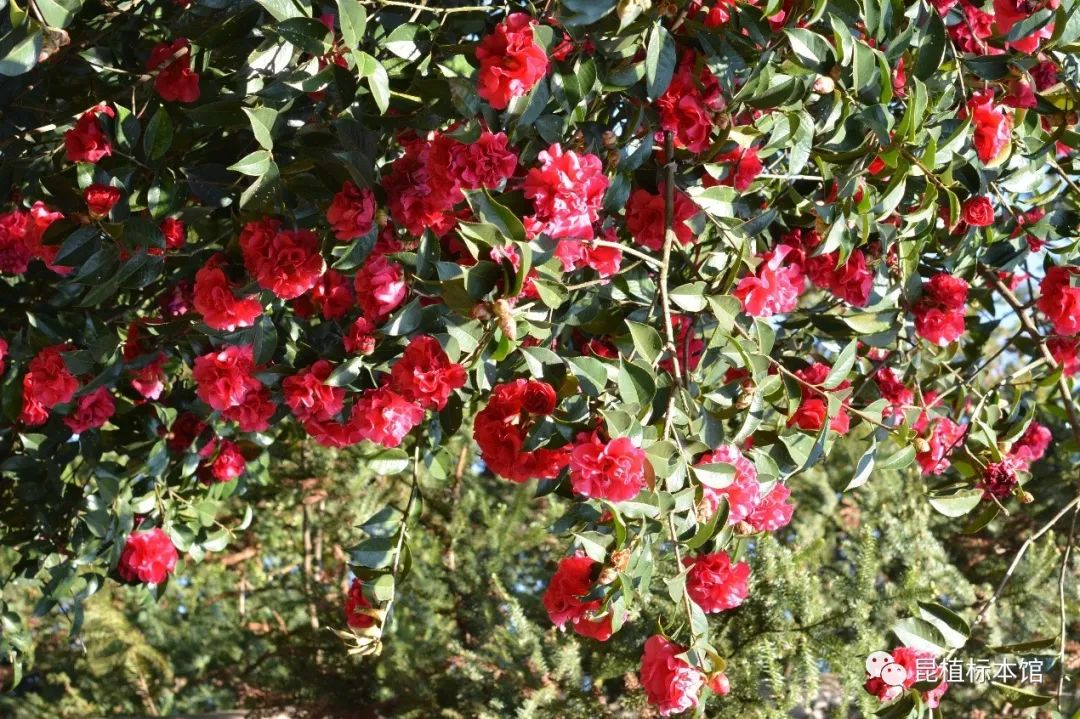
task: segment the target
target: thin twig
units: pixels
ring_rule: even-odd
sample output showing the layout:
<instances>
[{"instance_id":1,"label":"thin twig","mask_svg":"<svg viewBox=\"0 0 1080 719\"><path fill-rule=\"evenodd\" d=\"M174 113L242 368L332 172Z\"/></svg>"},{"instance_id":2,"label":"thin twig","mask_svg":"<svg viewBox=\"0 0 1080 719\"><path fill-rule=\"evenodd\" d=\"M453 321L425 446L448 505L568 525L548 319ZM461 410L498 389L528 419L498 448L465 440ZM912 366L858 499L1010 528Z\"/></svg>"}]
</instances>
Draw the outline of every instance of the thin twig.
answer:
<instances>
[{"instance_id":1,"label":"thin twig","mask_svg":"<svg viewBox=\"0 0 1080 719\"><path fill-rule=\"evenodd\" d=\"M1080 506L1073 513L1068 540L1063 557L1059 577L1059 601L1060 623L1059 654L1059 662L1060 672L1057 696L1057 706L1060 713L1063 708L1063 700L1066 672L1066 655L1067 633L1068 628L1065 597L1065 580L1069 565L1070 555L1075 541L1078 515L1080 515Z\"/></svg>"},{"instance_id":2,"label":"thin twig","mask_svg":"<svg viewBox=\"0 0 1080 719\"><path fill-rule=\"evenodd\" d=\"M678 353L670 303L668 283L671 266L672 248L677 238L674 228L674 213L676 164L674 154L674 133L668 130L665 135L665 170L664 203L665 232L659 281L660 295L666 341L666 349L670 354L672 362L672 375L674 383L665 420L664 435L669 436L672 430L674 402L683 385L683 378Z\"/></svg>"}]
</instances>

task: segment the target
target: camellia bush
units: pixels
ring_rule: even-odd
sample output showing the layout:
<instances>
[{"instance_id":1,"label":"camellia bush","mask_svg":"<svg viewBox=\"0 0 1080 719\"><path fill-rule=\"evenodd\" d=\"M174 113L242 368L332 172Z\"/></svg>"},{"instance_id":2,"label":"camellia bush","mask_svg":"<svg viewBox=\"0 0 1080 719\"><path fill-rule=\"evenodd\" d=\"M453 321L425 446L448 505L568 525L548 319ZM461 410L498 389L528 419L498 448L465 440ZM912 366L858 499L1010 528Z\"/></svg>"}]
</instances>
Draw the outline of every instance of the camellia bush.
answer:
<instances>
[{"instance_id":1,"label":"camellia bush","mask_svg":"<svg viewBox=\"0 0 1080 719\"><path fill-rule=\"evenodd\" d=\"M399 636L421 638L412 577L457 508L488 506L458 485L491 477L554 515L542 537L559 545L545 578L495 589L504 608L531 594L557 628L580 636L596 656L632 635L636 669L625 689L663 715L691 712L746 716L785 681L780 668L739 666L762 632L739 629L747 614L801 618L810 607L769 596L801 491L816 475L820 513L880 482L899 483L935 516L944 543L998 544L1009 561L963 598L940 587L911 597L874 655L847 656L849 687L887 717L939 715L960 690L949 671L961 657L1040 656L1040 674L986 679L1001 711L1076 712L1077 572L1071 563L1080 497L1080 415L1071 378L1080 368L1077 125L1080 18L1068 0L891 2L876 0L550 0L532 3L266 0L0 0L0 359L0 530L4 549L0 641L4 688L17 691L34 658L35 628L59 615L77 640L93 596L126 583L163 601L201 575L194 570L288 506L268 500L330 452L318 481L345 487L351 471L372 478L353 503L337 501L348 574L328 652L359 655L351 670L364 678ZM1052 568L1038 579L1045 602L1029 605L1050 635L1035 637L996 621L1032 546ZM838 542L813 599L842 621L849 593L882 588ZM823 522L798 535L801 543L828 542L837 529ZM909 532L909 557L930 549L926 532ZM477 668L470 681L501 681Z\"/></svg>"}]
</instances>

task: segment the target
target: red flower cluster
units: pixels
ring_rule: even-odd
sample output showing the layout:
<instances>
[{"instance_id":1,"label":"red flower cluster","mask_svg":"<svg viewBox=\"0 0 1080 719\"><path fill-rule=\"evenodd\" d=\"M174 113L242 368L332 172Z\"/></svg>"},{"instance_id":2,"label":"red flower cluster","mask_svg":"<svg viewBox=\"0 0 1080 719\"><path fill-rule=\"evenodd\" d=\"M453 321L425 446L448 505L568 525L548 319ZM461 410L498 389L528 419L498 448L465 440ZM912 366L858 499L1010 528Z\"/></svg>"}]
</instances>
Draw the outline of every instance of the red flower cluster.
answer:
<instances>
[{"instance_id":1,"label":"red flower cluster","mask_svg":"<svg viewBox=\"0 0 1080 719\"><path fill-rule=\"evenodd\" d=\"M735 608L741 605L748 595L747 583L750 573L750 566L745 562L732 563L729 555L724 550L715 553L702 555L695 558L685 557L682 563L690 568L686 578L686 589L690 599L706 613L716 613Z\"/></svg>"},{"instance_id":2,"label":"red flower cluster","mask_svg":"<svg viewBox=\"0 0 1080 719\"><path fill-rule=\"evenodd\" d=\"M889 367L881 366L873 377L882 398L886 399L890 404L887 410L887 415L899 421L904 418L904 408L910 406L914 401L914 393L896 375L895 371Z\"/></svg>"},{"instance_id":3,"label":"red flower cluster","mask_svg":"<svg viewBox=\"0 0 1080 719\"><path fill-rule=\"evenodd\" d=\"M666 231L665 220L665 198L663 185L659 193L654 194L642 189L635 189L631 194L626 206L626 228L636 242L653 251L658 251L662 248ZM674 214L673 227L678 241L683 245L691 244L695 238L694 230L687 222L698 214L698 208L686 194L676 189L674 196Z\"/></svg>"},{"instance_id":4,"label":"red flower cluster","mask_svg":"<svg viewBox=\"0 0 1080 719\"><path fill-rule=\"evenodd\" d=\"M852 250L844 264L839 265L839 251L820 254L814 254L821 242L820 236L816 231L796 228L782 238L783 244L791 247L793 251L789 257L792 264L800 266L813 284L828 291L852 305L861 307L866 305L873 285L873 274L870 269L864 251L857 248Z\"/></svg>"},{"instance_id":5,"label":"red flower cluster","mask_svg":"<svg viewBox=\"0 0 1080 719\"><path fill-rule=\"evenodd\" d=\"M695 53L686 52L682 57L669 85L664 93L655 103L660 115L660 124L663 130L673 132L676 146L695 152L702 152L709 147L714 115L725 107L719 83L704 62L699 64Z\"/></svg>"},{"instance_id":6,"label":"red flower cluster","mask_svg":"<svg viewBox=\"0 0 1080 719\"><path fill-rule=\"evenodd\" d=\"M481 458L491 471L511 481L524 482L532 478L551 479L557 476L570 460L569 451L565 448L554 449L542 448L527 452L523 448L535 418L550 415L556 406L556 392L548 383L532 380L519 379L494 386L487 406L475 416L473 436L481 451Z\"/></svg>"},{"instance_id":7,"label":"red flower cluster","mask_svg":"<svg viewBox=\"0 0 1080 719\"><path fill-rule=\"evenodd\" d=\"M196 392L200 399L222 414L225 418L237 421L243 431L260 431L268 426L268 421L275 408L269 397L269 393L260 381L253 376L256 369L253 358L252 345L231 345L220 351L210 353L195 359L193 373L197 385Z\"/></svg>"},{"instance_id":8,"label":"red flower cluster","mask_svg":"<svg viewBox=\"0 0 1080 719\"><path fill-rule=\"evenodd\" d=\"M721 498L726 499L728 506L728 525L734 525L745 520L753 513L759 501L760 485L757 479L757 468L733 444L720 445L714 452L704 454L697 463L698 466L716 463L724 463L732 465L735 469L734 479L727 486L718 488L702 483L702 512L707 519L717 512Z\"/></svg>"},{"instance_id":9,"label":"red flower cluster","mask_svg":"<svg viewBox=\"0 0 1080 719\"><path fill-rule=\"evenodd\" d=\"M164 100L185 103L196 102L200 96L199 75L191 69L192 56L187 38L180 38L170 43L160 43L154 47L147 62L147 69L151 71L158 70L153 87Z\"/></svg>"},{"instance_id":10,"label":"red flower cluster","mask_svg":"<svg viewBox=\"0 0 1080 719\"><path fill-rule=\"evenodd\" d=\"M524 219L526 230L533 236L543 233L555 239L590 239L594 237L593 223L598 220L604 194L609 184L599 157L592 154L579 154L573 151L566 151L557 143L539 153L540 167L531 168L524 179L524 194L534 204L535 214Z\"/></svg>"},{"instance_id":11,"label":"red flower cluster","mask_svg":"<svg viewBox=\"0 0 1080 719\"><path fill-rule=\"evenodd\" d=\"M740 193L746 191L763 170L763 165L758 156L758 149L754 147L737 148L719 155L715 161L728 167L726 175L718 181L719 185L730 186Z\"/></svg>"},{"instance_id":12,"label":"red flower cluster","mask_svg":"<svg viewBox=\"0 0 1080 719\"><path fill-rule=\"evenodd\" d=\"M233 331L239 328L250 327L262 313L262 304L255 295L239 298L235 296L235 285L230 282L220 265L221 257L214 257L197 272L195 278L193 301L195 310L203 316L203 321L210 327L214 329Z\"/></svg>"},{"instance_id":13,"label":"red flower cluster","mask_svg":"<svg viewBox=\"0 0 1080 719\"><path fill-rule=\"evenodd\" d=\"M326 212L326 216L338 240L344 242L367 235L373 229L376 210L375 198L371 190L358 188L353 182L346 181L339 192L334 197Z\"/></svg>"},{"instance_id":14,"label":"red flower cluster","mask_svg":"<svg viewBox=\"0 0 1080 719\"><path fill-rule=\"evenodd\" d=\"M128 582L155 585L162 583L174 569L178 559L177 550L165 532L160 527L148 530L135 532L129 535L126 541L117 566L117 572L124 581Z\"/></svg>"},{"instance_id":15,"label":"red flower cluster","mask_svg":"<svg viewBox=\"0 0 1080 719\"><path fill-rule=\"evenodd\" d=\"M1009 496L1018 485L1018 480L1013 464L1006 459L1005 461L987 464L977 485L983 492L983 499L988 501L992 499L1003 499Z\"/></svg>"},{"instance_id":16,"label":"red flower cluster","mask_svg":"<svg viewBox=\"0 0 1080 719\"><path fill-rule=\"evenodd\" d=\"M64 138L67 159L72 162L82 162L97 163L100 159L112 155L112 148L110 140L101 127L98 115L103 114L110 118L115 117L115 111L104 102L89 109L81 115L72 128L65 133Z\"/></svg>"},{"instance_id":17,"label":"red flower cluster","mask_svg":"<svg viewBox=\"0 0 1080 719\"><path fill-rule=\"evenodd\" d=\"M786 260L793 250L790 246L782 244L760 256L761 261L755 274L745 277L740 280L733 293L742 303L743 309L747 314L757 317L766 317L774 314L791 312L796 308L803 286L803 272L800 265Z\"/></svg>"},{"instance_id":18,"label":"red flower cluster","mask_svg":"<svg viewBox=\"0 0 1080 719\"><path fill-rule=\"evenodd\" d=\"M61 213L49 211L42 202L38 201L27 211L15 209L7 213L0 214L0 272L12 274L21 274L27 271L32 260L40 258L54 271L65 273L68 271L49 265L59 248L55 246L44 246L41 241L44 233L53 222L64 217Z\"/></svg>"},{"instance_id":19,"label":"red flower cluster","mask_svg":"<svg viewBox=\"0 0 1080 719\"><path fill-rule=\"evenodd\" d=\"M461 364L452 363L437 340L429 336L418 336L411 339L403 354L391 369L391 387L402 396L424 408L443 409L451 393L465 384L466 374Z\"/></svg>"},{"instance_id":20,"label":"red flower cluster","mask_svg":"<svg viewBox=\"0 0 1080 719\"><path fill-rule=\"evenodd\" d=\"M310 421L323 422L330 420L341 412L344 405L345 391L339 387L334 387L324 384L332 371L332 365L326 360L318 360L314 364L298 373L283 380L282 387L284 401L300 422L305 423Z\"/></svg>"},{"instance_id":21,"label":"red flower cluster","mask_svg":"<svg viewBox=\"0 0 1080 719\"><path fill-rule=\"evenodd\" d=\"M159 227L164 237L165 245L165 250L173 250L182 248L186 242L186 231L185 224L181 221L172 217L163 219ZM153 248L149 251L154 255L157 248Z\"/></svg>"},{"instance_id":22,"label":"red flower cluster","mask_svg":"<svg viewBox=\"0 0 1080 719\"><path fill-rule=\"evenodd\" d=\"M961 219L969 225L976 227L985 227L993 224L994 218L994 208L988 197L983 196L979 196L970 198L964 202L961 212Z\"/></svg>"},{"instance_id":23,"label":"red flower cluster","mask_svg":"<svg viewBox=\"0 0 1080 719\"><path fill-rule=\"evenodd\" d=\"M477 47L475 53L480 65L477 77L478 82L477 93L496 110L504 110L513 99L526 95L546 74L549 62L543 47L536 43L532 28L537 22L527 13L511 13L494 31L483 38Z\"/></svg>"},{"instance_id":24,"label":"red flower cluster","mask_svg":"<svg viewBox=\"0 0 1080 719\"><path fill-rule=\"evenodd\" d=\"M214 457L209 462L200 467L198 474L201 480L207 484L214 482L223 483L231 481L243 475L246 467L246 461L237 444L229 440L214 440L207 444L199 454L204 458Z\"/></svg>"},{"instance_id":25,"label":"red flower cluster","mask_svg":"<svg viewBox=\"0 0 1080 719\"><path fill-rule=\"evenodd\" d=\"M1037 301L1037 306L1050 320L1056 333L1062 335L1072 335L1080 333L1080 287L1073 286L1072 279L1074 275L1080 275L1080 268L1071 267L1053 266L1048 269L1040 285L1040 296Z\"/></svg>"},{"instance_id":26,"label":"red flower cluster","mask_svg":"<svg viewBox=\"0 0 1080 719\"><path fill-rule=\"evenodd\" d=\"M354 289L364 317L374 324L379 323L404 302L409 290L401 266L381 254L371 254L354 279Z\"/></svg>"},{"instance_id":27,"label":"red flower cluster","mask_svg":"<svg viewBox=\"0 0 1080 719\"><path fill-rule=\"evenodd\" d=\"M678 656L687 650L660 635L653 635L645 642L640 675L640 679L650 703L654 705L662 716L684 712L697 706L700 692L707 680L703 672Z\"/></svg>"},{"instance_id":28,"label":"red flower cluster","mask_svg":"<svg viewBox=\"0 0 1080 719\"><path fill-rule=\"evenodd\" d=\"M964 279L940 272L933 276L923 287L923 295L912 308L915 319L915 328L918 335L940 346L945 346L958 339L964 333L964 319L969 285Z\"/></svg>"},{"instance_id":29,"label":"red flower cluster","mask_svg":"<svg viewBox=\"0 0 1080 719\"><path fill-rule=\"evenodd\" d=\"M47 421L49 411L58 405L70 402L79 388L79 382L68 369L60 353L70 348L64 345L53 345L43 349L30 361L27 373L23 376L23 403L20 420L30 426L42 425Z\"/></svg>"},{"instance_id":30,"label":"red flower cluster","mask_svg":"<svg viewBox=\"0 0 1080 719\"><path fill-rule=\"evenodd\" d=\"M315 233L309 230L281 230L279 221L269 218L245 225L240 237L240 244L246 268L262 287L270 290L279 297L287 300L296 298L312 289L318 282L327 268L320 252L320 243Z\"/></svg>"},{"instance_id":31,"label":"red flower cluster","mask_svg":"<svg viewBox=\"0 0 1080 719\"><path fill-rule=\"evenodd\" d=\"M1013 445L1008 456L1008 460L1017 470L1024 471L1028 470L1033 463L1041 459L1045 454L1052 440L1052 434L1047 427L1037 422L1032 422L1024 433Z\"/></svg>"},{"instance_id":32,"label":"red flower cluster","mask_svg":"<svg viewBox=\"0 0 1080 719\"><path fill-rule=\"evenodd\" d=\"M1032 15L1044 7L1052 10L1057 8L1059 4L1058 0L1048 0L1044 2L1033 2L1029 0L993 0L995 28L1001 36L1007 36L1016 24L1026 20ZM1038 51L1041 39L1052 37L1054 26L1054 22L1048 22L1038 29L1017 40L1008 42L1008 46L1018 51L1033 54Z\"/></svg>"},{"instance_id":33,"label":"red flower cluster","mask_svg":"<svg viewBox=\"0 0 1080 719\"><path fill-rule=\"evenodd\" d=\"M889 653L893 662L905 670L905 678L900 685L889 685L880 677L870 676L864 685L865 691L883 701L890 701L897 698L905 690L924 680L929 671L926 667L937 666L935 676L940 679L945 669L934 660L936 655L930 651L909 647L899 647ZM923 702L929 709L938 708L941 698L948 688L948 684L942 680L937 686L930 690L922 693Z\"/></svg>"},{"instance_id":34,"label":"red flower cluster","mask_svg":"<svg viewBox=\"0 0 1080 719\"><path fill-rule=\"evenodd\" d=\"M593 587L595 562L585 555L562 558L543 596L543 603L552 622L562 630L568 621L577 634L602 641L609 639L612 633L612 617L610 613L596 616L603 603L600 599L586 599Z\"/></svg>"},{"instance_id":35,"label":"red flower cluster","mask_svg":"<svg viewBox=\"0 0 1080 719\"><path fill-rule=\"evenodd\" d=\"M645 473L648 462L644 451L634 445L628 437L618 437L606 443L602 442L597 432L580 435L572 451L570 461L570 477L573 489L577 494L591 498L601 498L613 502L625 501L636 497L645 485Z\"/></svg>"},{"instance_id":36,"label":"red flower cluster","mask_svg":"<svg viewBox=\"0 0 1080 719\"><path fill-rule=\"evenodd\" d=\"M409 401L387 388L367 389L355 403L350 418L350 425L359 438L387 447L397 447L402 440L424 417L424 409Z\"/></svg>"},{"instance_id":37,"label":"red flower cluster","mask_svg":"<svg viewBox=\"0 0 1080 719\"><path fill-rule=\"evenodd\" d=\"M793 372L804 384L802 388L803 395L799 406L789 419L787 425L814 432L821 430L828 418L828 401L824 392L805 385L811 385L816 388L824 383L831 370L829 366L818 361L806 368ZM829 423L830 429L840 434L846 434L850 427L850 420L847 410L848 401L844 400L837 414ZM829 391L843 390L850 386L850 381L844 380Z\"/></svg>"}]
</instances>

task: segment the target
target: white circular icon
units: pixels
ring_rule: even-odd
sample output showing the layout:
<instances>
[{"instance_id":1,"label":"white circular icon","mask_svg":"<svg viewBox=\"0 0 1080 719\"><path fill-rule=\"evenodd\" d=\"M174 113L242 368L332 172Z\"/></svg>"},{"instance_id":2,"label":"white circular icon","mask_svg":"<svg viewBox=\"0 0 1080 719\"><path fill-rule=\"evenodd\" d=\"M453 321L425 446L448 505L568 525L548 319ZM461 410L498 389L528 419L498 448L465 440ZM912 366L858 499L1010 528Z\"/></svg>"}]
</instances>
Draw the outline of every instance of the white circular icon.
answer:
<instances>
[{"instance_id":1,"label":"white circular icon","mask_svg":"<svg viewBox=\"0 0 1080 719\"><path fill-rule=\"evenodd\" d=\"M888 652L880 651L876 651L868 656L865 663L866 670L869 676L873 678L877 678L881 676L881 672L884 667L893 663L893 658Z\"/></svg>"},{"instance_id":2,"label":"white circular icon","mask_svg":"<svg viewBox=\"0 0 1080 719\"><path fill-rule=\"evenodd\" d=\"M881 673L881 679L887 686L894 687L902 686L907 678L907 671L902 665L895 663L891 663L882 668Z\"/></svg>"}]
</instances>

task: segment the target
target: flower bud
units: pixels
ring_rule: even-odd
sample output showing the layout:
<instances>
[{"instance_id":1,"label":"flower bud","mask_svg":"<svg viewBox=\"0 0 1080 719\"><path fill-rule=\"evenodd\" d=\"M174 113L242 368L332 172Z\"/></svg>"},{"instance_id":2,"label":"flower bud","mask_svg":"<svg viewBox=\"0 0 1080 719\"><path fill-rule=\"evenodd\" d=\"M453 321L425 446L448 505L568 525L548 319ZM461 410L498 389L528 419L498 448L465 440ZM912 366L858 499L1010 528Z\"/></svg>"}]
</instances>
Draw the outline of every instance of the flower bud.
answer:
<instances>
[{"instance_id":1,"label":"flower bud","mask_svg":"<svg viewBox=\"0 0 1080 719\"><path fill-rule=\"evenodd\" d=\"M813 92L822 95L831 94L835 89L835 81L830 76L820 75L815 80L813 86Z\"/></svg>"},{"instance_id":2,"label":"flower bud","mask_svg":"<svg viewBox=\"0 0 1080 719\"><path fill-rule=\"evenodd\" d=\"M517 336L517 329L516 322L513 316L512 305L506 298L501 298L492 303L492 308L494 312L498 326L505 336L510 340L516 340Z\"/></svg>"},{"instance_id":3,"label":"flower bud","mask_svg":"<svg viewBox=\"0 0 1080 719\"><path fill-rule=\"evenodd\" d=\"M929 442L925 439L921 437L918 437L913 440L913 445L918 453L926 453L932 451Z\"/></svg>"}]
</instances>

